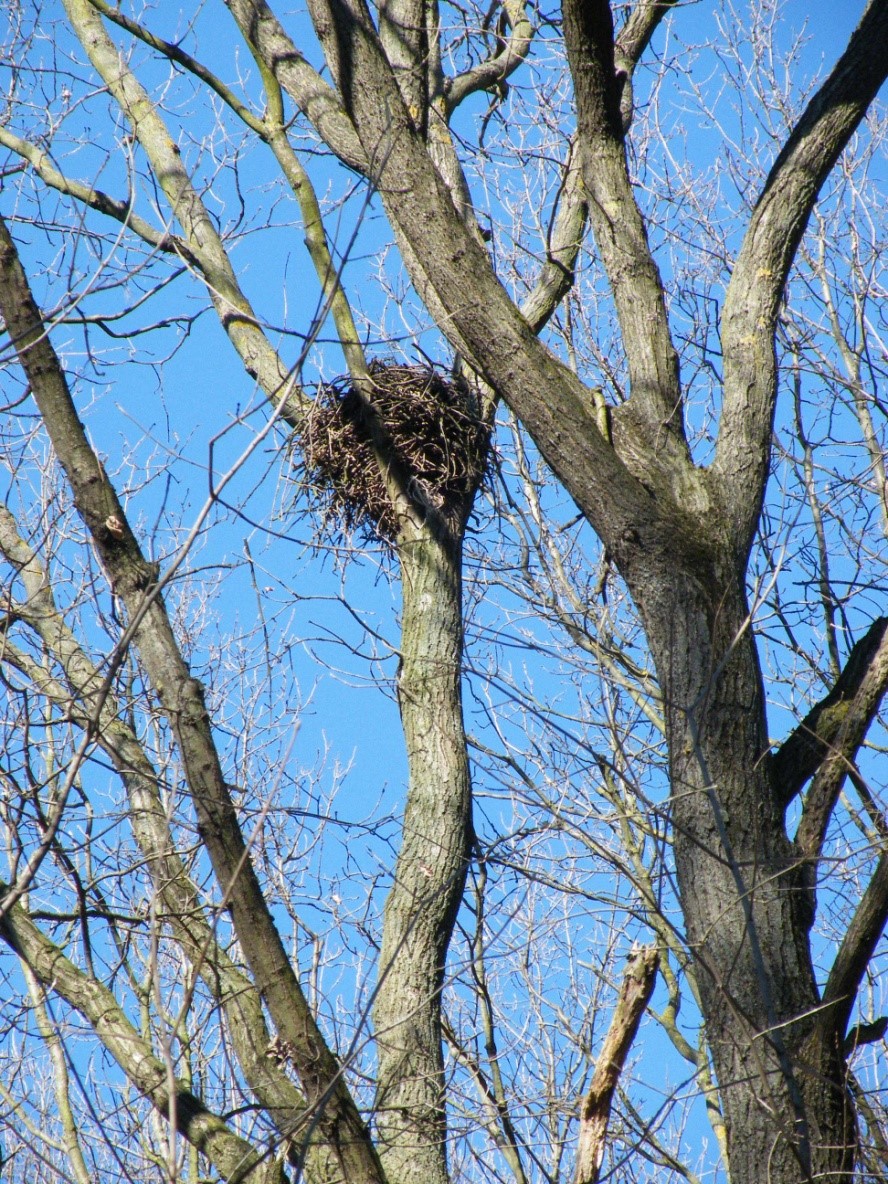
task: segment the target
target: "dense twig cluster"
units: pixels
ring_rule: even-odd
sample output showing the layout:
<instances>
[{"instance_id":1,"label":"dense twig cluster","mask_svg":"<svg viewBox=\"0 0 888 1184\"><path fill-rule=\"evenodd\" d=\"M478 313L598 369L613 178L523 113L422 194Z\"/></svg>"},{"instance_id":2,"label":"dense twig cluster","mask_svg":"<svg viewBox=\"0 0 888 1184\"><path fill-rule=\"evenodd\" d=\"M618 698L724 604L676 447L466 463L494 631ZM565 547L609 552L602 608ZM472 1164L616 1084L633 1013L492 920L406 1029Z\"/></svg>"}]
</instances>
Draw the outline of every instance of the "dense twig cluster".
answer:
<instances>
[{"instance_id":1,"label":"dense twig cluster","mask_svg":"<svg viewBox=\"0 0 888 1184\"><path fill-rule=\"evenodd\" d=\"M397 516L383 478L378 457L387 465L395 483L424 514L437 513L446 521L463 516L469 498L483 476L488 454L490 429L480 420L470 388L463 380L446 378L430 367L375 361L370 365L369 400L347 377L320 386L314 407L301 433L307 481L329 516L335 516L346 531L359 527L368 528L391 543L398 534Z\"/></svg>"}]
</instances>

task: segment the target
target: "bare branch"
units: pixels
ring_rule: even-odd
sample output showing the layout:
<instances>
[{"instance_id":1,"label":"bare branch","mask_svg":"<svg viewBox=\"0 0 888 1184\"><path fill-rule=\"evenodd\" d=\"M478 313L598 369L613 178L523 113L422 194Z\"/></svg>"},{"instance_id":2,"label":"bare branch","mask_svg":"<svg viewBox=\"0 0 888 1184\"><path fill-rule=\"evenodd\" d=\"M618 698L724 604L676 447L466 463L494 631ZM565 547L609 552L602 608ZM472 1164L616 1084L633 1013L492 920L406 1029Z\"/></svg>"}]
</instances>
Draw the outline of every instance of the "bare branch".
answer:
<instances>
[{"instance_id":1,"label":"bare branch","mask_svg":"<svg viewBox=\"0 0 888 1184\"><path fill-rule=\"evenodd\" d=\"M335 92L308 63L264 0L226 0L226 4L247 42L256 47L285 92L289 95L334 153L348 166L366 176L368 168L368 161L363 147L348 116Z\"/></svg>"},{"instance_id":2,"label":"bare branch","mask_svg":"<svg viewBox=\"0 0 888 1184\"><path fill-rule=\"evenodd\" d=\"M5 127L0 126L0 143L26 160L45 183L57 191L73 197L86 206L112 218L135 233L152 247L160 251L177 255L193 265L197 265L197 260L181 237L155 227L134 212L132 202L125 202L114 198L100 190L67 177L54 167L47 153L36 145L14 134Z\"/></svg>"},{"instance_id":3,"label":"bare branch","mask_svg":"<svg viewBox=\"0 0 888 1184\"><path fill-rule=\"evenodd\" d=\"M574 1184L597 1184L606 1147L607 1132L614 1092L640 1023L654 989L660 956L656 947L647 947L632 955L625 971L613 1017L596 1064L595 1072L581 1107L580 1126Z\"/></svg>"},{"instance_id":4,"label":"bare branch","mask_svg":"<svg viewBox=\"0 0 888 1184\"><path fill-rule=\"evenodd\" d=\"M618 67L631 66L633 70L637 65L661 22L679 0L638 0L625 22L616 39L615 48L615 59Z\"/></svg>"},{"instance_id":5,"label":"bare branch","mask_svg":"<svg viewBox=\"0 0 888 1184\"><path fill-rule=\"evenodd\" d=\"M280 1164L231 1131L226 1123L181 1083L174 1081L174 1092L170 1092L168 1067L154 1055L152 1049L129 1022L112 993L95 979L85 975L35 926L21 905L15 904L0 921L0 936L30 968L45 988L56 992L88 1020L130 1081L164 1118L174 1115L176 1128L202 1153L206 1155L227 1181L245 1184L282 1184L283 1176ZM0 894L8 887L0 883Z\"/></svg>"},{"instance_id":6,"label":"bare branch","mask_svg":"<svg viewBox=\"0 0 888 1184\"><path fill-rule=\"evenodd\" d=\"M423 0L381 0L378 6L378 24L380 40L392 69L399 91L415 125L424 137L428 134L429 104L431 88L429 74L433 59L430 42L432 12Z\"/></svg>"},{"instance_id":7,"label":"bare branch","mask_svg":"<svg viewBox=\"0 0 888 1184\"><path fill-rule=\"evenodd\" d=\"M816 858L821 850L831 816L846 776L855 774L854 759L888 687L888 621L881 619L863 641L862 658L870 657L858 688L850 700L837 698L831 706L831 712L843 717L837 730L806 794L795 842L806 857ZM867 655L867 639L872 643L878 636L878 648Z\"/></svg>"},{"instance_id":8,"label":"bare branch","mask_svg":"<svg viewBox=\"0 0 888 1184\"><path fill-rule=\"evenodd\" d=\"M608 0L580 3L576 0L565 0L563 7L566 46L576 95L579 144L590 214L596 240L616 303L630 376L631 398L623 415L641 435L650 453L666 450L672 465L690 465L684 442L678 358L671 339L662 284L628 174L621 109L622 80L616 68L613 24Z\"/></svg>"},{"instance_id":9,"label":"bare branch","mask_svg":"<svg viewBox=\"0 0 888 1184\"><path fill-rule=\"evenodd\" d=\"M634 112L632 78L635 69L659 24L679 0L640 0L630 14L616 39L614 59L618 75L623 74L623 88L620 99L622 127L624 136L631 125Z\"/></svg>"},{"instance_id":10,"label":"bare branch","mask_svg":"<svg viewBox=\"0 0 888 1184\"><path fill-rule=\"evenodd\" d=\"M883 851L863 896L855 911L835 958L823 994L824 1028L843 1037L856 1001L857 993L875 949L888 921L888 852Z\"/></svg>"},{"instance_id":11,"label":"bare branch","mask_svg":"<svg viewBox=\"0 0 888 1184\"><path fill-rule=\"evenodd\" d=\"M22 966L31 999L35 1020L42 1039L49 1050L53 1068L56 1103L61 1121L66 1155L71 1165L76 1184L92 1184L91 1176L84 1156L82 1143L71 1104L70 1081L66 1053L58 1031L49 1014L46 1004L47 990L34 974L26 960L22 960Z\"/></svg>"},{"instance_id":12,"label":"bare branch","mask_svg":"<svg viewBox=\"0 0 888 1184\"><path fill-rule=\"evenodd\" d=\"M369 1182L383 1179L380 1163L342 1075L342 1068L326 1044L294 973L255 873L221 765L205 704L203 686L191 675L176 642L157 581L156 568L146 562L115 491L88 441L72 400L63 371L47 335L5 223L0 218L0 307L57 455L71 483L75 501L115 591L126 606L136 642L156 692L176 736L201 830L222 889L228 899L237 935L280 1036L297 1052L296 1064L310 1105L321 1108L317 1126L336 1152L346 1177Z\"/></svg>"},{"instance_id":13,"label":"bare branch","mask_svg":"<svg viewBox=\"0 0 888 1184\"><path fill-rule=\"evenodd\" d=\"M284 109L278 75L271 69L252 42L247 43L262 73L267 99L267 109L264 117L259 117L225 84L209 69L180 47L153 34L143 25L110 6L103 0L89 0L102 15L188 71L214 91L239 118L271 148L286 179L299 203L303 218L307 246L318 275L325 301L329 304L351 374L355 377L366 375L367 367L350 308L328 246L316 193L286 134ZM67 190L83 201L85 188L81 186L77 191ZM93 206L103 212L114 212L93 201ZM189 252L187 256L200 268L200 260ZM0 143L5 134L0 127ZM183 242L181 251L188 251ZM144 233L134 225L137 233Z\"/></svg>"},{"instance_id":14,"label":"bare branch","mask_svg":"<svg viewBox=\"0 0 888 1184\"><path fill-rule=\"evenodd\" d=\"M221 323L240 356L248 374L256 378L266 395L276 402L285 396L284 414L291 423L298 423L305 408L304 399L262 330L261 324L240 286L221 239L183 164L181 153L149 97L108 36L102 20L90 0L65 0L65 7L74 30L86 50L92 64L128 120L182 229L190 251L196 256Z\"/></svg>"},{"instance_id":15,"label":"bare branch","mask_svg":"<svg viewBox=\"0 0 888 1184\"><path fill-rule=\"evenodd\" d=\"M263 122L218 76L180 46L157 36L143 25L103 0L89 0L93 7L106 19L112 22L193 75L210 88L246 125L259 134L263 134Z\"/></svg>"},{"instance_id":16,"label":"bare branch","mask_svg":"<svg viewBox=\"0 0 888 1184\"><path fill-rule=\"evenodd\" d=\"M888 683L885 647L888 636L888 618L878 618L853 647L839 679L826 697L813 707L773 755L773 773L776 790L784 806L789 805L832 752L839 761L851 762L877 710ZM847 739L841 747L836 747L840 733Z\"/></svg>"},{"instance_id":17,"label":"bare branch","mask_svg":"<svg viewBox=\"0 0 888 1184\"><path fill-rule=\"evenodd\" d=\"M588 214L588 209L576 144L572 142L565 168L554 225L548 241L545 260L533 288L521 305L521 312L536 333L542 329L573 285L576 261L583 240Z\"/></svg>"},{"instance_id":18,"label":"bare branch","mask_svg":"<svg viewBox=\"0 0 888 1184\"><path fill-rule=\"evenodd\" d=\"M724 358L724 402L713 473L736 544L746 556L760 507L769 463L772 426L777 390L774 332L780 298L799 245L821 187L888 74L888 0L872 0L831 75L814 96L773 165L749 223L727 293L722 320L722 343Z\"/></svg>"},{"instance_id":19,"label":"bare branch","mask_svg":"<svg viewBox=\"0 0 888 1184\"><path fill-rule=\"evenodd\" d=\"M888 1030L888 1016L882 1016L870 1023L860 1023L850 1030L845 1038L843 1050L846 1056L851 1056L855 1050L867 1044L875 1043L882 1040Z\"/></svg>"},{"instance_id":20,"label":"bare branch","mask_svg":"<svg viewBox=\"0 0 888 1184\"><path fill-rule=\"evenodd\" d=\"M526 59L530 49L534 32L533 26L527 15L525 5L518 0L504 0L503 11L508 23L509 34L495 54L462 74L445 81L445 89L447 110L450 114L470 95L481 90L494 90L502 88L507 79Z\"/></svg>"},{"instance_id":21,"label":"bare branch","mask_svg":"<svg viewBox=\"0 0 888 1184\"><path fill-rule=\"evenodd\" d=\"M276 1062L265 1055L271 1041L260 996L251 981L222 949L200 903L200 895L175 848L166 811L158 788L159 778L133 730L127 724L114 693L83 650L56 606L47 571L31 547L21 538L9 510L0 505L0 549L22 575L27 599L11 607L14 618L31 626L66 676L69 690L52 678L44 667L28 659L3 638L2 657L22 670L45 696L81 726L95 732L95 743L107 754L127 788L133 832L165 908L165 917L188 959L227 1014L229 1035L248 1084L269 1112L282 1136L292 1136L306 1120L306 1101ZM310 1165L322 1149L311 1147L306 1154Z\"/></svg>"}]
</instances>

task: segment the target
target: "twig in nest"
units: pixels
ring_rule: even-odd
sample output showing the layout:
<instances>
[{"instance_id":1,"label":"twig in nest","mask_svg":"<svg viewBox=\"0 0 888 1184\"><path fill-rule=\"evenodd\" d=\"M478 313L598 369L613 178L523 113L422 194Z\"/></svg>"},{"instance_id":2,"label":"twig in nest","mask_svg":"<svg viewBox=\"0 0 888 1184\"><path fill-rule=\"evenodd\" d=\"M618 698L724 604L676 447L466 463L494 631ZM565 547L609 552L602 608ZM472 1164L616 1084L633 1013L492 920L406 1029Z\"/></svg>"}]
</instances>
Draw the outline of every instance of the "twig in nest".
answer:
<instances>
[{"instance_id":1,"label":"twig in nest","mask_svg":"<svg viewBox=\"0 0 888 1184\"><path fill-rule=\"evenodd\" d=\"M479 417L471 391L463 379L450 380L431 368L376 361L371 364L372 408L347 378L322 385L301 433L305 474L328 518L333 514L347 532L357 527L366 528L391 544L397 538L398 522L371 443L370 418L374 416L388 447L382 463L390 465L416 508L425 514L436 512L450 525L463 518L486 469L490 429Z\"/></svg>"}]
</instances>

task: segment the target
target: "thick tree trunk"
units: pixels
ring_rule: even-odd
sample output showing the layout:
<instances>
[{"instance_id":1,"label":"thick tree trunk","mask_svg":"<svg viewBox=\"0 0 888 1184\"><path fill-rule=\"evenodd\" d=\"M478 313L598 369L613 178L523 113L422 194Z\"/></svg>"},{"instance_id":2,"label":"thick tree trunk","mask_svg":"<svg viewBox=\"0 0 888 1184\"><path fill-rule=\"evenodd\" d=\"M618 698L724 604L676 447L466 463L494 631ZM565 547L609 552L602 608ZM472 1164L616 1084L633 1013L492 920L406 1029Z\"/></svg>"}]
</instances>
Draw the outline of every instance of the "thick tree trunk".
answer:
<instances>
[{"instance_id":1,"label":"thick tree trunk","mask_svg":"<svg viewBox=\"0 0 888 1184\"><path fill-rule=\"evenodd\" d=\"M849 1179L854 1153L854 1120L847 1093L840 1038L820 1008L808 937L814 909L813 883L785 829L782 804L773 784L762 683L741 575L733 564L714 564L708 579L659 572L657 593L636 585L632 592L642 609L667 705L676 867L689 944L696 960L708 1038L716 1068L728 1134L732 1184Z\"/></svg>"},{"instance_id":2,"label":"thick tree trunk","mask_svg":"<svg viewBox=\"0 0 888 1184\"><path fill-rule=\"evenodd\" d=\"M409 765L409 785L395 879L386 903L379 983L374 1015L379 1064L376 1114L381 1158L391 1184L448 1184L440 1010L447 949L464 888L471 838L471 791L460 691L462 640L461 595L461 548L458 541L437 538L429 522L421 526L405 525L399 545L403 597L401 666L397 683Z\"/></svg>"}]
</instances>

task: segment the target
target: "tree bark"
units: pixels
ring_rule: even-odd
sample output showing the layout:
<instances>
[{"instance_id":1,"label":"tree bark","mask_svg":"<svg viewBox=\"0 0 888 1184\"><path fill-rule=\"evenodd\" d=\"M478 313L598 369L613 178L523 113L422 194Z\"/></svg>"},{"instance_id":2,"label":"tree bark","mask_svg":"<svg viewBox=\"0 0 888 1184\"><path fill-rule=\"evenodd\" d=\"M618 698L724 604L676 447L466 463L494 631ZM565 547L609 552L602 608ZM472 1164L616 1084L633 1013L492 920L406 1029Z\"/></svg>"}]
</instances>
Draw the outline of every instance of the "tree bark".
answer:
<instances>
[{"instance_id":1,"label":"tree bark","mask_svg":"<svg viewBox=\"0 0 888 1184\"><path fill-rule=\"evenodd\" d=\"M663 598L663 572L658 593L667 613L652 612L653 590L629 570L628 581L638 603L646 603L645 622L666 700L676 869L688 940L697 964L702 1005L725 1114L732 1181L745 1184L765 1178L783 1182L808 1180L821 1174L845 1180L854 1162L854 1120L846 1089L840 1034L823 1017L808 941L814 906L813 886L784 826L783 807L774 786L765 719L764 695L740 572L729 569L710 584L690 574L667 581L673 595Z\"/></svg>"},{"instance_id":2,"label":"tree bark","mask_svg":"<svg viewBox=\"0 0 888 1184\"><path fill-rule=\"evenodd\" d=\"M446 312L441 328L526 423L542 452L604 542L626 581L645 625L667 709L676 864L687 933L698 964L703 1008L725 1109L734 1184L806 1180L819 1172L846 1179L853 1163L853 1118L846 1094L840 1035L822 1013L808 944L814 894L786 830L770 759L763 687L744 588L747 561L767 469L776 382L773 350L774 320L786 274L819 187L886 75L885 0L870 5L863 24L772 170L732 283L733 302L725 315L726 392L715 474L694 467L685 444L680 411L681 387L661 287L627 176L612 26L606 3L565 4L565 28L576 85L581 152L592 221L617 304L632 383L631 398L614 418L613 444L596 428L583 387L529 334L491 271L488 259L461 225L403 106L362 0L312 0L313 16L346 109L363 143L390 219L411 248L406 257L419 293Z\"/></svg>"},{"instance_id":3,"label":"tree bark","mask_svg":"<svg viewBox=\"0 0 888 1184\"><path fill-rule=\"evenodd\" d=\"M401 664L398 677L398 694L409 765L409 785L395 879L387 899L374 1020L379 1062L376 1109L380 1154L391 1184L448 1184L441 1019L441 1000L447 950L464 889L472 835L470 778L461 702L462 618L461 591L461 537L440 537L428 521L420 526L406 522L399 541L403 605Z\"/></svg>"},{"instance_id":4,"label":"tree bark","mask_svg":"<svg viewBox=\"0 0 888 1184\"><path fill-rule=\"evenodd\" d=\"M624 975L614 1013L598 1059L592 1081L582 1102L574 1184L598 1184L606 1146L607 1133L614 1094L623 1068L645 1010L650 1000L656 981L659 958L657 947L649 947L632 954Z\"/></svg>"},{"instance_id":5,"label":"tree bark","mask_svg":"<svg viewBox=\"0 0 888 1184\"><path fill-rule=\"evenodd\" d=\"M888 903L888 858L881 859L820 1000L808 942L815 902L812 869L837 791L835 779L816 793L809 838L798 848L786 832L787 772L770 756L764 692L743 584L767 478L777 386L774 334L781 293L818 191L888 72L888 1L871 0L849 47L779 154L755 209L734 271L722 322L725 394L713 469L695 468L684 437L680 377L663 288L632 190L624 143L626 73L667 5L639 4L620 45L606 0L564 0L565 32L575 85L585 201L615 298L631 377L631 396L613 417L613 432L600 430L582 383L545 349L504 291L427 142L427 88L415 86L415 71L426 66L419 41L401 58L385 51L364 0L309 0L338 95L295 53L262 0L229 0L229 6L273 71L336 152L378 186L415 285L453 344L515 411L612 555L643 618L665 702L678 885L725 1113L733 1184L851 1178L855 1138L842 1049L843 1026ZM400 689L412 770L402 851L386 914L382 973L375 1015L380 1051L379 1125L392 1179L443 1182L446 1172L439 1006L447 945L461 892L470 835L468 773L458 755L431 744L437 712L448 744L464 740L459 709L459 556L415 521L404 526L404 661ZM232 886L235 923L279 1029L286 1030L297 1007L303 1079L341 1106L348 1135L336 1152L354 1151L354 1180L382 1174L327 1049L319 1071L313 1055L314 1027L269 920L255 902L250 871L212 745L199 687L148 632L168 630L158 597L139 639L178 738L222 885ZM206 276L219 275L217 306L248 367L267 389L286 389L287 376L259 337L251 311L217 255L217 243L143 97L113 75L120 68L83 0L65 0L85 29L92 58L134 123ZM90 499L104 479L90 461L71 482L105 561L139 612L151 577L117 504ZM427 7L407 0L392 4L382 38L390 48L399 26L428 35ZM843 760L858 740L843 733Z\"/></svg>"}]
</instances>

